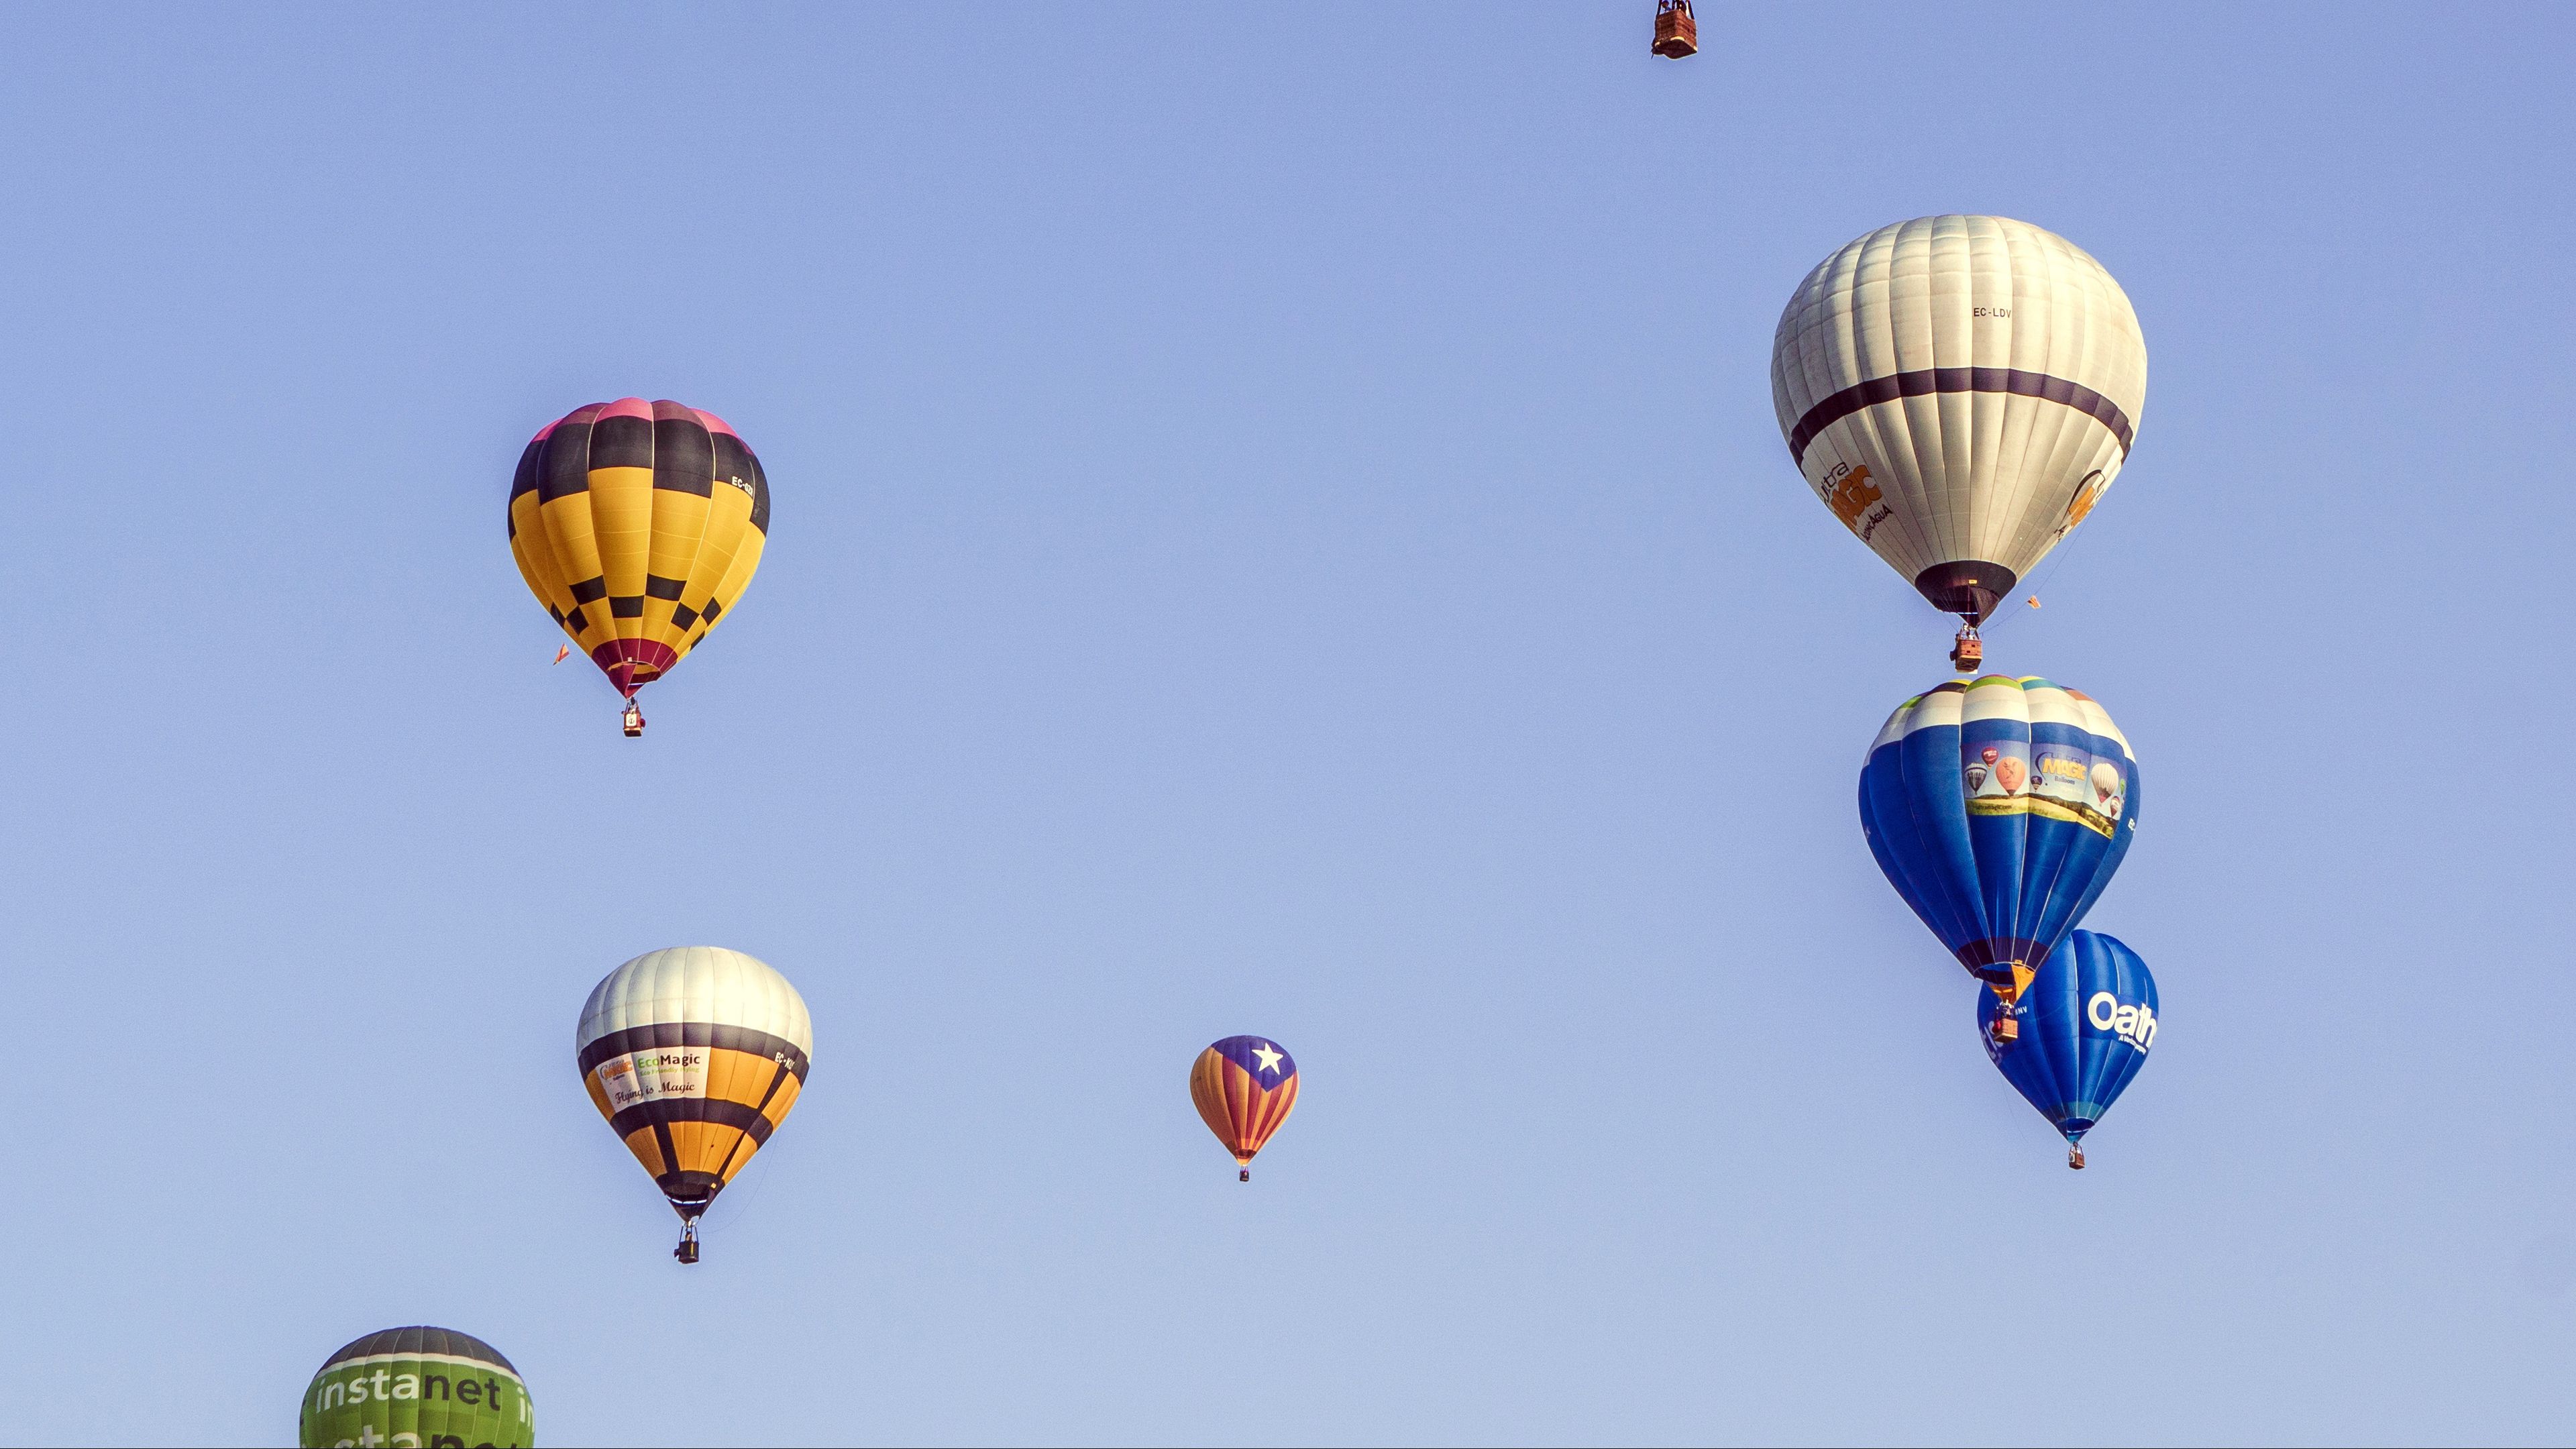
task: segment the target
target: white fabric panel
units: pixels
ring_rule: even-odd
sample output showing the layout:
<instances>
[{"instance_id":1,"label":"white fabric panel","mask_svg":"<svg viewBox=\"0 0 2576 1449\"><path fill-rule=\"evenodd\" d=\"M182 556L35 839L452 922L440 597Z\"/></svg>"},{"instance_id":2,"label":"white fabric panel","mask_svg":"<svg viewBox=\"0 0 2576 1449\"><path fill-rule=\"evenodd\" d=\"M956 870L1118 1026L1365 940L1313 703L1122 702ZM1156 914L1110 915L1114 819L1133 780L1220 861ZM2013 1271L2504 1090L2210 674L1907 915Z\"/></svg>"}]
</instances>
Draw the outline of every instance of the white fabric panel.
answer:
<instances>
[{"instance_id":1,"label":"white fabric panel","mask_svg":"<svg viewBox=\"0 0 2576 1449\"><path fill-rule=\"evenodd\" d=\"M2073 724L2119 743L2122 753L2134 761L2134 750L2103 707L2091 697L2038 676L1987 675L1968 682L1962 690L1936 690L1901 703L1873 742L1872 750L1920 729L1957 726L2000 717L2024 722Z\"/></svg>"},{"instance_id":2,"label":"white fabric panel","mask_svg":"<svg viewBox=\"0 0 2576 1449\"><path fill-rule=\"evenodd\" d=\"M1874 756L1878 749L1901 739L1913 727L1910 722L1913 712L1920 697L1907 699L1896 708L1873 741L1868 752L1863 756L1865 761Z\"/></svg>"},{"instance_id":3,"label":"white fabric panel","mask_svg":"<svg viewBox=\"0 0 2576 1449\"><path fill-rule=\"evenodd\" d=\"M656 950L628 961L604 978L588 997L577 1029L576 1052L604 1035L636 1026L670 1023L702 1023L746 1028L789 1040L810 1059L812 1051L811 1021L801 996L782 974L752 956L725 948L694 946Z\"/></svg>"},{"instance_id":4,"label":"white fabric panel","mask_svg":"<svg viewBox=\"0 0 2576 1449\"><path fill-rule=\"evenodd\" d=\"M1961 724L1997 719L2010 720L2026 726L2031 722L2032 715L2024 681L2013 677L1995 675L1981 677L1970 683L1965 692L1961 718Z\"/></svg>"},{"instance_id":5,"label":"white fabric panel","mask_svg":"<svg viewBox=\"0 0 2576 1449\"><path fill-rule=\"evenodd\" d=\"M2075 690L2065 690L2079 724L2093 734L2109 738L2118 743L2124 755L2135 762L2134 749L2099 703Z\"/></svg>"},{"instance_id":6,"label":"white fabric panel","mask_svg":"<svg viewBox=\"0 0 2576 1449\"><path fill-rule=\"evenodd\" d=\"M1863 383L1943 369L2006 369L2076 384L2108 399L2135 429L2142 415L2148 364L2135 312L2114 279L2083 250L2041 228L2007 218L1951 215L1917 219L1878 229L1838 250L1810 272L1785 309L1775 334L1772 377L1778 424L1788 438L1818 403ZM1936 563L1998 562L2023 577L2081 518L2068 516L2082 484L2092 501L2117 475L2125 458L2121 441L2102 420L2061 400L1981 388L1920 393L1872 402L1818 429L1800 464L1811 487L1831 505L1842 482L1865 467L1875 501L1848 490L1840 509L1849 527L1910 581Z\"/></svg>"},{"instance_id":7,"label":"white fabric panel","mask_svg":"<svg viewBox=\"0 0 2576 1449\"><path fill-rule=\"evenodd\" d=\"M1918 697L1899 708L1898 714L1903 723L1900 735L1910 734L1918 730L1942 727L1958 727L1962 722L1964 692L1957 690L1935 690Z\"/></svg>"}]
</instances>

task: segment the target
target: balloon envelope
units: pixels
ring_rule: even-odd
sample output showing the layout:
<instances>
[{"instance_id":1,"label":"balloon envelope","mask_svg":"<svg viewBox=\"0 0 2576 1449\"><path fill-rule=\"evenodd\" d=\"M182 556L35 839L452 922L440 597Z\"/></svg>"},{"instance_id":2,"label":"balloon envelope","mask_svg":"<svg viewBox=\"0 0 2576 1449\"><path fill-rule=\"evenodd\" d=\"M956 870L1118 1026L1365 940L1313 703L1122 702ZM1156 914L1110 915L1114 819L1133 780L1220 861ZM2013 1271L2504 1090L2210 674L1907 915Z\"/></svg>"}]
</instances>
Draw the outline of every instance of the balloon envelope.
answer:
<instances>
[{"instance_id":1,"label":"balloon envelope","mask_svg":"<svg viewBox=\"0 0 2576 1449\"><path fill-rule=\"evenodd\" d=\"M512 485L507 514L512 552L527 585L560 626L626 696L670 670L731 610L758 567L769 522L769 489L758 459L723 420L677 403L629 398L580 408L540 431L525 449Z\"/></svg>"},{"instance_id":2,"label":"balloon envelope","mask_svg":"<svg viewBox=\"0 0 2576 1449\"><path fill-rule=\"evenodd\" d=\"M770 1137L798 1100L810 1067L811 1023L800 993L776 970L746 953L699 945L651 952L623 964L596 985L583 1009L576 1035L577 1063L594 1104L684 1220L695 1220Z\"/></svg>"},{"instance_id":3,"label":"balloon envelope","mask_svg":"<svg viewBox=\"0 0 2576 1449\"><path fill-rule=\"evenodd\" d=\"M1985 676L1968 683L1947 682L1899 706L1873 743L1859 782L1859 812L1869 846L1888 880L1963 966L2009 1001L2089 909L2122 861L2138 824L2139 776L2129 745L2101 707L2085 695L2036 677Z\"/></svg>"},{"instance_id":4,"label":"balloon envelope","mask_svg":"<svg viewBox=\"0 0 2576 1449\"><path fill-rule=\"evenodd\" d=\"M2105 1114L2146 1060L2157 1032L2159 1003L2155 983L2144 962L2120 941L2106 934L2076 930L2053 952L2019 1002L2008 1008L1987 993L1979 993L1978 1018L1989 1056L2009 1082L2070 1141L2077 1141ZM1999 1043L1991 1029L1996 1017L2009 1008L2020 1022L2017 1040Z\"/></svg>"},{"instance_id":5,"label":"balloon envelope","mask_svg":"<svg viewBox=\"0 0 2576 1449\"><path fill-rule=\"evenodd\" d=\"M1220 1040L1202 1051L1193 1066L1190 1079L1192 1099L1204 1121L1242 1166L1246 1166L1293 1110L1299 1087L1298 1068L1286 1051L1264 1037L1237 1036Z\"/></svg>"},{"instance_id":6,"label":"balloon envelope","mask_svg":"<svg viewBox=\"0 0 2576 1449\"><path fill-rule=\"evenodd\" d=\"M504 1356L477 1338L445 1329L416 1326L381 1331L351 1342L329 1358L308 1387L299 1416L298 1443L308 1449L344 1445L456 1445L527 1446L534 1444L532 1405L519 1374Z\"/></svg>"},{"instance_id":7,"label":"balloon envelope","mask_svg":"<svg viewBox=\"0 0 2576 1449\"><path fill-rule=\"evenodd\" d=\"M1846 245L1817 266L1794 293L1775 330L1772 378L1777 420L1794 459L1812 489L1847 527L1937 607L1979 621L2086 516L2123 467L2143 408L2148 362L2135 312L2119 286L2090 255L2049 231L2004 217L1945 215L1884 226Z\"/></svg>"}]
</instances>

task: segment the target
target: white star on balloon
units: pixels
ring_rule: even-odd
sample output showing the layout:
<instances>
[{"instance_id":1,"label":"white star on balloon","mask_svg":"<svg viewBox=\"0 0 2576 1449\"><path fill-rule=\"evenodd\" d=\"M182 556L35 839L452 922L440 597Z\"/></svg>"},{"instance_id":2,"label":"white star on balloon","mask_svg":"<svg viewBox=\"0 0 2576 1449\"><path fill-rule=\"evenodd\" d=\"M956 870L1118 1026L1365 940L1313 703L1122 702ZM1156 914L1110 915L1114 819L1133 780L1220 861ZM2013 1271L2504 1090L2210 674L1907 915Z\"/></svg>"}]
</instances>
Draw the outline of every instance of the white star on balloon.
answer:
<instances>
[{"instance_id":1,"label":"white star on balloon","mask_svg":"<svg viewBox=\"0 0 2576 1449\"><path fill-rule=\"evenodd\" d=\"M1265 1045L1254 1049L1252 1054L1260 1061L1262 1071L1275 1073L1284 1053Z\"/></svg>"}]
</instances>

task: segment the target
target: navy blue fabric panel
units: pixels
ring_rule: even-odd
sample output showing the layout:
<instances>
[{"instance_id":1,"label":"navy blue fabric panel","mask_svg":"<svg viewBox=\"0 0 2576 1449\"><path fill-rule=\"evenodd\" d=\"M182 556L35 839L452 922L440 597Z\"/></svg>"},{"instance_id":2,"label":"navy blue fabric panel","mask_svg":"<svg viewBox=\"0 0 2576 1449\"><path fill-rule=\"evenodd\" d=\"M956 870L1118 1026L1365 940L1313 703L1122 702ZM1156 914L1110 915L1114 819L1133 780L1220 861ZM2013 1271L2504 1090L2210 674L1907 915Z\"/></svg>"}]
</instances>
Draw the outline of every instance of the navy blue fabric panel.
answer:
<instances>
[{"instance_id":1,"label":"navy blue fabric panel","mask_svg":"<svg viewBox=\"0 0 2576 1449\"><path fill-rule=\"evenodd\" d=\"M2115 938L2099 933L2081 933L2080 954L2086 958L2084 978L2101 983L2122 1004L2140 1006L2150 1021L2160 1021L2160 1004L2155 984L2142 959ZM2082 1098L2105 1108L2116 1100L2143 1065L2153 1045L2154 1027L2139 1031L2143 1043L2125 1040L2115 1033L2093 1030L2089 1012L2087 1019L2088 1042L2099 1046L2098 1056L2089 1062Z\"/></svg>"},{"instance_id":2,"label":"navy blue fabric panel","mask_svg":"<svg viewBox=\"0 0 2576 1449\"><path fill-rule=\"evenodd\" d=\"M1233 1036L1212 1043L1210 1048L1243 1069L1256 1085L1273 1089L1298 1072L1292 1056L1270 1039L1251 1036Z\"/></svg>"},{"instance_id":3,"label":"navy blue fabric panel","mask_svg":"<svg viewBox=\"0 0 2576 1449\"><path fill-rule=\"evenodd\" d=\"M2081 923L2118 869L2133 840L2138 825L2142 783L2140 772L2115 741L2098 737L2098 756L2113 763L2120 771L2124 782L2123 807L2111 838L2100 842L2092 876L2084 885L2070 916L2070 926Z\"/></svg>"},{"instance_id":4,"label":"navy blue fabric panel","mask_svg":"<svg viewBox=\"0 0 2576 1449\"><path fill-rule=\"evenodd\" d=\"M2087 845L2105 843L2098 834L2082 826L2034 814L2026 817L2028 827L2020 919L2029 927L2023 934L2042 943L2055 943L2074 923L2074 906L2089 880L2093 857L2099 853Z\"/></svg>"},{"instance_id":5,"label":"navy blue fabric panel","mask_svg":"<svg viewBox=\"0 0 2576 1449\"><path fill-rule=\"evenodd\" d=\"M2041 945L2043 956L2081 919L2082 911L2096 894L2104 850L2112 842L2086 825L2034 815L2031 819L2031 842L2026 866L2024 919L2031 924L2026 934ZM2042 721L2032 725L2033 790L2060 788L2050 777L2053 769L2071 770L2079 798L2088 794L2090 769L2102 752L2118 752L2115 743L2072 724Z\"/></svg>"},{"instance_id":6,"label":"navy blue fabric panel","mask_svg":"<svg viewBox=\"0 0 2576 1449\"><path fill-rule=\"evenodd\" d=\"M2068 1105L2080 1095L2084 1044L2074 1032L2058 1029L2071 1018L2070 996L2076 983L2072 972L2049 972L2043 965L2014 1012L2021 1025L2020 1039L2006 1047L1987 1037L1989 1052L2006 1076L2035 1108L2063 1130ZM1989 992L1987 998L1995 1010L1981 1011L1981 1029L2002 1007Z\"/></svg>"},{"instance_id":7,"label":"navy blue fabric panel","mask_svg":"<svg viewBox=\"0 0 2576 1449\"><path fill-rule=\"evenodd\" d=\"M1908 794L1903 740L1880 747L1863 771L1860 794L1865 836L1892 886L1943 944L1953 950L1982 933L1972 900L1956 890L1943 869L1942 853L1935 839L1927 833Z\"/></svg>"},{"instance_id":8,"label":"navy blue fabric panel","mask_svg":"<svg viewBox=\"0 0 2576 1449\"><path fill-rule=\"evenodd\" d=\"M1958 938L1944 941L1954 952L1993 933L1980 885L1979 865L1966 819L1959 767L1959 730L1953 725L1912 731L1900 743L1901 797L1914 827L1920 853L1905 861L1909 875L1926 892L1946 900L1946 913L1958 922Z\"/></svg>"}]
</instances>

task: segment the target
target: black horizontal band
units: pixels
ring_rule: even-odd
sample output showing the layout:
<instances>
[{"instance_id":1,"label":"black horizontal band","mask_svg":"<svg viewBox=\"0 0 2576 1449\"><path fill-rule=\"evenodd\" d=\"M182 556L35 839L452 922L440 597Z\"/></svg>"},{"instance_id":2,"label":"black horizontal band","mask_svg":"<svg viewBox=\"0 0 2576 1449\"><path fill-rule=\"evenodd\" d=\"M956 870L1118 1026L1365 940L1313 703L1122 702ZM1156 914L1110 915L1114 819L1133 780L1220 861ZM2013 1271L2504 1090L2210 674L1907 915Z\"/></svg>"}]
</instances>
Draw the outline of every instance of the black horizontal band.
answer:
<instances>
[{"instance_id":1,"label":"black horizontal band","mask_svg":"<svg viewBox=\"0 0 2576 1449\"><path fill-rule=\"evenodd\" d=\"M588 443L587 468L592 471L613 468L650 468L654 461L654 424L651 419L627 414L613 414L596 418L592 426Z\"/></svg>"},{"instance_id":2,"label":"black horizontal band","mask_svg":"<svg viewBox=\"0 0 2576 1449\"><path fill-rule=\"evenodd\" d=\"M1954 950L1954 957L1967 969L1982 980L2010 981L2012 965L2021 965L2034 970L2048 955L2037 941L2021 938L1996 937L1972 941Z\"/></svg>"},{"instance_id":3,"label":"black horizontal band","mask_svg":"<svg viewBox=\"0 0 2576 1449\"><path fill-rule=\"evenodd\" d=\"M2047 374L2005 368L1955 367L1917 370L1874 379L1846 388L1819 401L1800 418L1787 440L1794 459L1800 466L1815 437L1835 422L1866 407L1904 397L1960 393L1991 393L2032 397L2062 403L2095 418L2113 433L2125 459L2133 443L2134 426L2118 406L2091 388Z\"/></svg>"},{"instance_id":4,"label":"black horizontal band","mask_svg":"<svg viewBox=\"0 0 2576 1449\"><path fill-rule=\"evenodd\" d=\"M684 1218L693 1219L704 1212L724 1186L723 1180L716 1174L693 1170L663 1174L655 1179L657 1185Z\"/></svg>"},{"instance_id":5,"label":"black horizontal band","mask_svg":"<svg viewBox=\"0 0 2576 1449\"><path fill-rule=\"evenodd\" d=\"M684 1023L674 1022L639 1026L608 1033L582 1046L578 1054L579 1070L586 1075L610 1058L644 1050L696 1046L732 1050L774 1060L784 1053L789 1067L802 1082L809 1070L807 1054L785 1038L743 1027L698 1022Z\"/></svg>"},{"instance_id":6,"label":"black horizontal band","mask_svg":"<svg viewBox=\"0 0 2576 1449\"><path fill-rule=\"evenodd\" d=\"M654 488L710 497L713 486L713 446L708 431L695 416L662 415L664 409L657 405L653 433Z\"/></svg>"},{"instance_id":7,"label":"black horizontal band","mask_svg":"<svg viewBox=\"0 0 2576 1449\"><path fill-rule=\"evenodd\" d=\"M1937 609L1962 615L1972 624L1980 624L2019 581L2016 572L1990 561L1972 559L1939 563L1917 574L1913 585Z\"/></svg>"},{"instance_id":8,"label":"black horizontal band","mask_svg":"<svg viewBox=\"0 0 2576 1449\"><path fill-rule=\"evenodd\" d=\"M590 422L573 422L568 418L557 423L544 437L536 462L537 495L541 505L559 498L588 491Z\"/></svg>"},{"instance_id":9,"label":"black horizontal band","mask_svg":"<svg viewBox=\"0 0 2576 1449\"><path fill-rule=\"evenodd\" d=\"M764 474L757 459L739 437L728 433L711 435L715 479L745 489L753 502L749 521L752 528L765 537L769 523L770 493Z\"/></svg>"},{"instance_id":10,"label":"black horizontal band","mask_svg":"<svg viewBox=\"0 0 2576 1449\"><path fill-rule=\"evenodd\" d=\"M682 1122L709 1122L736 1129L750 1135L755 1143L765 1145L774 1127L767 1117L748 1105L720 1099L672 1097L635 1104L620 1110L611 1119L611 1127L622 1139L643 1128Z\"/></svg>"},{"instance_id":11,"label":"black horizontal band","mask_svg":"<svg viewBox=\"0 0 2576 1449\"><path fill-rule=\"evenodd\" d=\"M544 447L544 439L534 439L527 445L515 470L510 498L514 502L518 495L538 490Z\"/></svg>"},{"instance_id":12,"label":"black horizontal band","mask_svg":"<svg viewBox=\"0 0 2576 1449\"><path fill-rule=\"evenodd\" d=\"M495 1367L517 1379L517 1371L503 1355L482 1340L461 1332L428 1326L412 1326L373 1333L347 1344L325 1362L324 1371L343 1362L386 1355L434 1354L472 1361Z\"/></svg>"}]
</instances>

